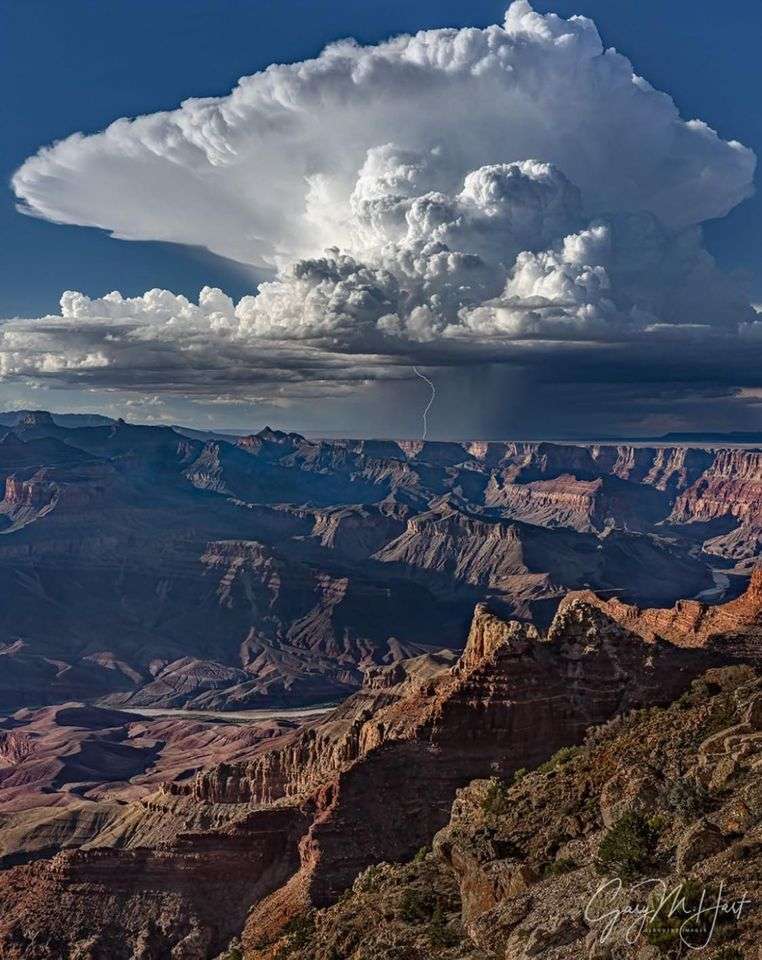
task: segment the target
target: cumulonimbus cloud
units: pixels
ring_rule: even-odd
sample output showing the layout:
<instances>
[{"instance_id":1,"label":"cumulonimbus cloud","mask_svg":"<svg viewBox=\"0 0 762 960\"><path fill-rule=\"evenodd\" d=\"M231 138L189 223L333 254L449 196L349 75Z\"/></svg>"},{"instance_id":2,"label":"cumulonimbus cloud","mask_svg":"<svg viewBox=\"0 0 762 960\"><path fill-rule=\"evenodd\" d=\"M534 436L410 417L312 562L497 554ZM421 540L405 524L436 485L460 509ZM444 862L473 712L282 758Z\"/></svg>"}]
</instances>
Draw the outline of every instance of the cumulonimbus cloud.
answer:
<instances>
[{"instance_id":1,"label":"cumulonimbus cloud","mask_svg":"<svg viewBox=\"0 0 762 960\"><path fill-rule=\"evenodd\" d=\"M504 360L544 364L562 351L591 349L594 356L652 356L657 379L665 342L677 343L687 356L702 342L724 363L760 350L762 325L738 281L721 273L702 244L701 223L724 215L752 192L755 156L739 143L723 140L700 120L683 121L672 100L635 74L627 58L603 46L591 20L536 14L525 0L516 0L501 27L432 30L365 48L349 40L331 45L314 61L273 67L242 80L229 97L186 101L178 110L116 122L100 134L71 136L28 159L12 179L23 210L51 220L102 227L122 238L160 240L197 245L238 261L273 268L276 276L236 305L221 291L205 288L197 305L163 290L132 299L64 294L60 317L9 321L0 327L0 376L62 379L120 386L123 382L213 396L261 382L264 391L324 382L329 390L362 379L412 375L411 366Z\"/></svg>"},{"instance_id":2,"label":"cumulonimbus cloud","mask_svg":"<svg viewBox=\"0 0 762 960\"><path fill-rule=\"evenodd\" d=\"M444 159L436 171L437 187L452 193L468 173L486 164L537 159L555 164L581 190L585 214L649 211L670 228L681 228L723 215L750 193L754 155L738 143L723 141L700 120L682 121L672 100L635 74L627 57L603 47L593 22L581 16L566 20L533 12L525 0L510 6L503 27L432 30L367 47L348 40L330 45L315 61L275 66L243 79L228 97L187 100L178 110L117 121L100 134L71 136L27 160L13 178L14 188L28 211L51 220L103 227L124 238L162 240L198 245L245 263L276 264L348 241L350 204L358 173L370 149L391 141L419 156L441 147ZM388 183L392 194L400 181Z\"/></svg>"}]
</instances>

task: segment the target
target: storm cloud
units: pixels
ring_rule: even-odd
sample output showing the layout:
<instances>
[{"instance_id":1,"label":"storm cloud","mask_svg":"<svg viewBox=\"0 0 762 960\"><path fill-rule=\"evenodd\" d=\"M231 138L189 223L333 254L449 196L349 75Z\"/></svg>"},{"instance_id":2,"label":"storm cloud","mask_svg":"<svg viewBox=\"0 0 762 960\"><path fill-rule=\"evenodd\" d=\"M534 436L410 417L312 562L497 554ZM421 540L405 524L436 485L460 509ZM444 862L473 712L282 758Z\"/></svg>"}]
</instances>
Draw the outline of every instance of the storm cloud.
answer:
<instances>
[{"instance_id":1,"label":"storm cloud","mask_svg":"<svg viewBox=\"0 0 762 960\"><path fill-rule=\"evenodd\" d=\"M604 47L591 20L536 14L524 0L511 4L503 26L429 31L365 48L349 40L330 45L315 61L275 66L243 80L228 97L187 101L176 111L115 122L100 134L71 136L27 159L12 180L23 211L49 220L102 227L120 238L169 241L205 247L216 254L273 271L273 278L236 304L220 290L204 288L197 302L157 289L137 298L64 293L59 316L8 320L0 326L0 377L187 396L203 401L340 396L368 382L410 379L415 365L436 371L496 364L523 371L528 383L628 383L675 384L684 394L711 388L732 397L759 385L762 325L740 281L719 271L702 240L701 223L724 215L751 193L756 157L738 142L723 140L700 120L682 120L673 101L635 74L627 57Z\"/></svg>"}]
</instances>

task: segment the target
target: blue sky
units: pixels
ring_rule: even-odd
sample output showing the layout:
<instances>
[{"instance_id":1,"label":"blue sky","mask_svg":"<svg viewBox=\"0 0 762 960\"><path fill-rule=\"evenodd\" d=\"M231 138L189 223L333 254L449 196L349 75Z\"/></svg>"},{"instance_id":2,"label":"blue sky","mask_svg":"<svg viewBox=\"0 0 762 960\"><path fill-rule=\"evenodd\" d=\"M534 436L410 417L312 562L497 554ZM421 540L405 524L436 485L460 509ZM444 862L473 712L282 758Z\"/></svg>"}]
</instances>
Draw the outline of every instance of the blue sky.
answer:
<instances>
[{"instance_id":1,"label":"blue sky","mask_svg":"<svg viewBox=\"0 0 762 960\"><path fill-rule=\"evenodd\" d=\"M117 117L174 108L187 96L225 95L240 76L256 72L270 63L307 59L336 37L352 36L369 43L396 33L447 25L484 25L501 20L506 4L491 1L361 0L86 0L3 0L0 51L3 97L0 106L0 172L5 186L0 201L0 233L3 255L0 315L35 315L54 310L63 289L78 289L96 297L116 288L131 296L158 285L193 297L205 283L220 285L236 297L251 290L251 276L210 254L158 243L120 242L95 229L58 225L18 215L7 181L15 168L39 147L76 131L95 132ZM566 16L579 12L594 18L606 43L625 53L654 85L671 93L685 117L700 116L727 138L733 137L762 154L762 116L760 96L759 38L762 33L762 5L756 0L737 0L730 6L702 0L568 0L538 3L536 9ZM752 277L754 296L762 300L762 196L757 195L706 229L708 246L726 269L745 269Z\"/></svg>"}]
</instances>

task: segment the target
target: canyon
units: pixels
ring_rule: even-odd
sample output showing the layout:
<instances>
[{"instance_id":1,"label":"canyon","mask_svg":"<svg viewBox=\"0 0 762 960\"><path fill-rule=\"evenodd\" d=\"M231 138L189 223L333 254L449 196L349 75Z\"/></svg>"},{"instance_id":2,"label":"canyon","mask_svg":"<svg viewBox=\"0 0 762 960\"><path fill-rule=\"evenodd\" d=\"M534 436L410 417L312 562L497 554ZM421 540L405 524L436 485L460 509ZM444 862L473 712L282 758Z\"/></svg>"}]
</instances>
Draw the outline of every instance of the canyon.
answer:
<instances>
[{"instance_id":1,"label":"canyon","mask_svg":"<svg viewBox=\"0 0 762 960\"><path fill-rule=\"evenodd\" d=\"M506 615L546 626L564 592L587 588L631 604L662 606L724 586L716 600L739 594L762 549L762 453L750 448L711 449L593 444L315 440L267 429L242 438L200 440L167 427L133 425L123 422L65 426L39 410L0 430L0 658L0 700L5 710L77 701L106 705L235 710L331 703L359 688L366 668L445 648L460 649L475 603L487 602Z\"/></svg>"},{"instance_id":2,"label":"canyon","mask_svg":"<svg viewBox=\"0 0 762 960\"><path fill-rule=\"evenodd\" d=\"M369 669L363 687L333 711L290 731L275 729L253 746L250 754L206 766L190 777L167 781L131 801L126 797L98 822L81 823L68 849L50 856L50 849L0 873L0 947L5 957L50 960L59 956L117 960L216 956L239 936L244 957L274 957L273 948L300 917L331 908L374 863L406 862L446 826L457 793L472 781L492 777L503 783L582 743L592 727L675 700L691 690L691 683L728 663L751 679L760 666L762 623L762 573L755 573L746 594L713 616L719 624L743 608L733 632L677 643L623 626L633 614L610 601L592 602L587 593L568 594L545 632L526 622L503 619L481 604L476 608L463 652L457 657L447 651ZM19 734L14 747L18 771L31 759ZM638 625L654 622L660 611L641 610ZM709 621L712 608L705 608L699 620ZM18 730L27 718L15 717Z\"/></svg>"},{"instance_id":3,"label":"canyon","mask_svg":"<svg viewBox=\"0 0 762 960\"><path fill-rule=\"evenodd\" d=\"M535 850L513 824L486 859L481 852L485 796L516 797L529 822L533 815L512 783L534 783L553 756L567 757L630 716L647 719L653 711L711 699L741 676L745 710L762 664L762 455L756 448L473 441L318 440L268 429L245 437L193 436L170 427L69 420L31 410L0 431L0 868L0 954L12 960L174 960L392 957L348 924L342 903L366 914L369 869L392 899L415 897L422 882L439 891L436 918L400 919L391 906L377 928L410 947L406 957L435 956L431 922L449 943L441 957L517 956L531 905L513 925L500 914L504 939L491 939L492 914L549 879L542 872L574 838L586 840L578 867L588 869L603 828L599 819L568 810L583 825ZM586 779L587 799L604 785Z\"/></svg>"}]
</instances>

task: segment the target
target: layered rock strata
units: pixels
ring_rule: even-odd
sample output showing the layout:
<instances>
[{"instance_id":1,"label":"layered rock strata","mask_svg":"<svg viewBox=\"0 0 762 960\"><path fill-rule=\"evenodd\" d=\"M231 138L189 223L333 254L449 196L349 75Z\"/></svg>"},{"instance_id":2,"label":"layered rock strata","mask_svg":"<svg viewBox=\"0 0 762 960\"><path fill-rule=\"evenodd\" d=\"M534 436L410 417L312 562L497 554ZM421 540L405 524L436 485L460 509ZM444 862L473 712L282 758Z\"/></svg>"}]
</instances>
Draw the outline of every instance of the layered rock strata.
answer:
<instances>
[{"instance_id":1,"label":"layered rock strata","mask_svg":"<svg viewBox=\"0 0 762 960\"><path fill-rule=\"evenodd\" d=\"M455 791L474 777L494 775L509 779L517 769L536 766L559 748L581 742L586 728L630 709L668 700L681 692L712 659L703 651L681 649L661 641L648 642L625 629L580 597L566 605L543 636L531 625L501 620L484 607L477 608L463 655L453 666L426 656L408 663L399 682L399 666L373 672L369 685L324 720L311 724L249 762L220 766L199 775L189 786L172 785L154 800L143 801L146 816L166 802L241 811L238 818L227 813L227 826L201 834L179 835L155 847L97 850L97 837L87 850L62 853L51 861L12 869L2 876L3 917L0 926L3 957L54 960L66 949L99 960L146 956L149 943L156 956L207 958L223 947L237 926L249 951L275 934L291 916L308 907L330 905L370 862L406 859L446 823Z\"/></svg>"}]
</instances>

